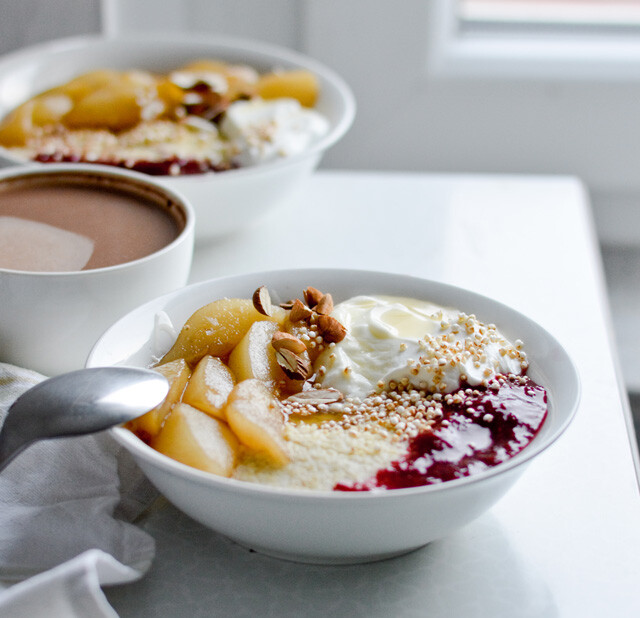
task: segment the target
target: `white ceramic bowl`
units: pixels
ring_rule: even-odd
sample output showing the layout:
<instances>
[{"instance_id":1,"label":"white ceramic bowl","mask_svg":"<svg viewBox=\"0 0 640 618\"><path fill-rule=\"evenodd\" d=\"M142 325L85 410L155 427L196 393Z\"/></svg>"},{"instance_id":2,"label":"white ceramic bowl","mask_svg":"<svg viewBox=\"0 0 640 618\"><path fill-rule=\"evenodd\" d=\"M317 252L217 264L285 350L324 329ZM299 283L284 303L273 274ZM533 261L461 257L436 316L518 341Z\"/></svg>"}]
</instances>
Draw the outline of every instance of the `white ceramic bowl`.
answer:
<instances>
[{"instance_id":1,"label":"white ceramic bowl","mask_svg":"<svg viewBox=\"0 0 640 618\"><path fill-rule=\"evenodd\" d=\"M17 182L29 185L29 179L45 177L54 181L72 177L99 191L106 185L135 196L148 196L161 207L175 212L180 231L176 239L161 249L142 258L112 266L68 272L34 272L0 268L0 361L7 362L51 376L83 367L90 349L107 327L124 314L146 301L185 285L191 268L194 240L194 214L188 202L181 196L147 176L106 166L65 164L9 168L0 171L0 184Z\"/></svg>"},{"instance_id":2,"label":"white ceramic bowl","mask_svg":"<svg viewBox=\"0 0 640 618\"><path fill-rule=\"evenodd\" d=\"M482 474L426 487L368 493L297 491L267 487L219 477L187 467L156 452L127 430L116 428L112 436L129 450L147 476L172 503L196 520L249 548L278 557L312 563L354 563L386 558L418 548L448 534L479 516L503 495L524 471L526 465L557 439L569 423L577 407L580 389L576 370L563 348L542 328L523 315L488 298L451 286L406 276L350 270L293 270L243 275L209 281L184 288L138 308L111 327L98 342L89 357L88 366L126 363L146 367L150 362L155 313L165 311L176 325L181 325L195 309L219 297L248 297L259 285L265 285L282 300L297 297L308 284L332 293L336 302L361 292L417 297L456 307L497 325L509 337L523 339L530 362L529 375L549 390L549 417L532 443L514 458Z\"/></svg>"},{"instance_id":3,"label":"white ceramic bowl","mask_svg":"<svg viewBox=\"0 0 640 618\"><path fill-rule=\"evenodd\" d=\"M305 153L250 168L178 177L156 177L159 181L181 192L192 204L196 212L196 240L205 240L225 235L257 221L263 214L286 202L309 174L316 168L324 152L339 140L351 126L355 113L355 102L349 87L330 69L318 62L294 51L268 44L218 36L178 35L139 35L125 38L106 38L94 36L63 39L23 49L0 59L0 119L25 100L47 89L65 82L81 73L100 68L131 69L135 68L163 72L176 68L189 61L202 58L218 58L230 61L247 63L260 71L300 68L308 69L319 77L321 92L316 109L327 117L330 123L329 133ZM26 163L0 146L0 166Z\"/></svg>"}]
</instances>

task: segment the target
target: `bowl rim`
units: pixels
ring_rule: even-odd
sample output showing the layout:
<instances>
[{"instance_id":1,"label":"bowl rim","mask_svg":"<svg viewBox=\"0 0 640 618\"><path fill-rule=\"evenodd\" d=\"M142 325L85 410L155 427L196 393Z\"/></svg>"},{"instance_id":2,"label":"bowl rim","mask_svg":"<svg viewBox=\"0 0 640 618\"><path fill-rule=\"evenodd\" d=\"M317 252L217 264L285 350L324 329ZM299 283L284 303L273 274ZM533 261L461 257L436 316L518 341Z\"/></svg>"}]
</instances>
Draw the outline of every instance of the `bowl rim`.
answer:
<instances>
[{"instance_id":1,"label":"bowl rim","mask_svg":"<svg viewBox=\"0 0 640 618\"><path fill-rule=\"evenodd\" d=\"M403 497L457 490L468 485L489 481L524 465L549 447L563 434L574 418L580 401L581 389L579 374L575 364L564 348L552 334L526 315L501 302L468 289L442 282L414 276L388 272L357 269L323 268L303 268L299 269L284 269L238 274L215 278L193 284L161 296L138 307L124 316L110 327L95 344L87 358L87 366L92 366L93 359L100 347L102 341L110 332L132 316L148 312L152 307L191 293L196 290L234 280L258 278L268 282L270 277L287 275L304 276L311 280L314 275L328 275L347 277L392 277L433 287L440 294L462 294L472 302L479 301L490 304L526 323L560 351L571 379L570 387L573 393L571 409L567 410L565 419L542 441L532 443L509 460L480 473L433 485L387 490L374 490L362 492L343 492L339 491L298 489L269 486L257 483L222 477L187 466L156 451L126 429L118 427L109 430L114 438L135 456L166 472L180 476L183 480L201 485L212 486L220 490L262 495L262 497L295 500L390 500Z\"/></svg>"},{"instance_id":2,"label":"bowl rim","mask_svg":"<svg viewBox=\"0 0 640 618\"><path fill-rule=\"evenodd\" d=\"M157 46L159 40L166 44L185 47L203 45L238 52L269 56L287 63L308 68L321 78L338 95L343 107L341 115L331 126L327 134L301 153L252 166L230 169L223 172L208 172L175 176L167 175L153 176L166 181L191 182L214 178L236 178L288 166L308 157L322 153L342 138L354 122L356 111L356 101L352 90L345 80L331 68L319 61L298 51L271 43L236 36L168 33L142 33L134 35L129 34L112 36L103 34L92 34L60 38L19 49L0 57L0 77L11 68L39 58L92 46L112 46L116 48L123 45ZM43 167L53 164L25 160L15 156L7 149L0 145L0 154L9 164L22 165L28 164Z\"/></svg>"},{"instance_id":3,"label":"bowl rim","mask_svg":"<svg viewBox=\"0 0 640 618\"><path fill-rule=\"evenodd\" d=\"M110 177L116 179L126 179L138 185L143 185L159 194L166 195L171 201L180 206L185 214L184 226L172 241L154 252L139 258L118 264L85 270L59 271L29 271L0 267L0 275L20 277L40 277L49 279L97 276L102 273L131 269L150 261L155 260L172 251L179 244L190 241L194 236L196 221L195 211L188 200L173 188L158 182L152 177L133 171L113 166L85 163L52 163L45 165L31 165L0 167L0 185L6 179L18 179L33 176L69 176Z\"/></svg>"}]
</instances>

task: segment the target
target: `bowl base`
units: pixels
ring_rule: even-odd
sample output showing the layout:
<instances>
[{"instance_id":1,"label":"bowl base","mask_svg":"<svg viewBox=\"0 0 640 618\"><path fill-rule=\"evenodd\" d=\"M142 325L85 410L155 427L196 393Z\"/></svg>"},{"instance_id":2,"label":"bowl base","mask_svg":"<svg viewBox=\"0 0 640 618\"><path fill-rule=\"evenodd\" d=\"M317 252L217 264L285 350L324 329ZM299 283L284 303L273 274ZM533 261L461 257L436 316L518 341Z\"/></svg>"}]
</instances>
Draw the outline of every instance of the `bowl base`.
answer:
<instances>
[{"instance_id":1,"label":"bowl base","mask_svg":"<svg viewBox=\"0 0 640 618\"><path fill-rule=\"evenodd\" d=\"M370 563L396 558L418 550L427 545L425 544L406 549L393 551L367 554L341 555L320 555L291 553L284 551L279 551L250 544L245 543L235 539L231 538L229 539L251 552L259 553L268 557L291 562L314 565L335 566L343 566Z\"/></svg>"}]
</instances>

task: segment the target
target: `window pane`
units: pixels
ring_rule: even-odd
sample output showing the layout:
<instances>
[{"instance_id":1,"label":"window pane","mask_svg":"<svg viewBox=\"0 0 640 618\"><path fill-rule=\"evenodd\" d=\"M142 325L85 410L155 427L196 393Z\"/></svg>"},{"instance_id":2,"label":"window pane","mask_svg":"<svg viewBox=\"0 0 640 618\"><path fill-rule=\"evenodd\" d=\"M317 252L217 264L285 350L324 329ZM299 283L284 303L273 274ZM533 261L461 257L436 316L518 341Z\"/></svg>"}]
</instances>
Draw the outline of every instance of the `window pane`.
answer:
<instances>
[{"instance_id":1,"label":"window pane","mask_svg":"<svg viewBox=\"0 0 640 618\"><path fill-rule=\"evenodd\" d=\"M507 22L520 24L557 25L613 26L619 27L636 26L640 25L640 0L475 0L459 0L459 17L463 22L480 24L503 23Z\"/></svg>"}]
</instances>

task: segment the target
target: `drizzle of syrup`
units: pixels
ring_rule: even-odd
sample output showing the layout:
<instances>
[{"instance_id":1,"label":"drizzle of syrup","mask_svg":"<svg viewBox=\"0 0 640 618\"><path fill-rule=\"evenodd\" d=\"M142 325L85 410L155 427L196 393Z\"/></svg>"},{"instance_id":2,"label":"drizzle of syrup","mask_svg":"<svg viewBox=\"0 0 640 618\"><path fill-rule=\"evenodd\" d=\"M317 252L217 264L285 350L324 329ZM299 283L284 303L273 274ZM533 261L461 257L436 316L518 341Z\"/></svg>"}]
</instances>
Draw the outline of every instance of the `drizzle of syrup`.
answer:
<instances>
[{"instance_id":1,"label":"drizzle of syrup","mask_svg":"<svg viewBox=\"0 0 640 618\"><path fill-rule=\"evenodd\" d=\"M476 474L504 462L525 448L534 438L545 420L548 408L546 391L527 377L507 376L499 382L499 388L473 387L466 386L461 389L463 403L443 403L443 416L432 428L410 439L407 456L391 463L389 467L378 471L374 477L366 481L352 484L337 484L333 489L340 491L368 491L376 488L393 489L430 485Z\"/></svg>"}]
</instances>

